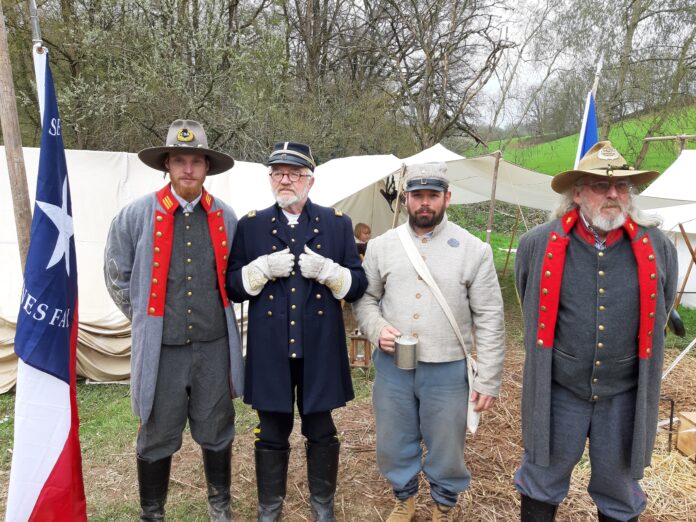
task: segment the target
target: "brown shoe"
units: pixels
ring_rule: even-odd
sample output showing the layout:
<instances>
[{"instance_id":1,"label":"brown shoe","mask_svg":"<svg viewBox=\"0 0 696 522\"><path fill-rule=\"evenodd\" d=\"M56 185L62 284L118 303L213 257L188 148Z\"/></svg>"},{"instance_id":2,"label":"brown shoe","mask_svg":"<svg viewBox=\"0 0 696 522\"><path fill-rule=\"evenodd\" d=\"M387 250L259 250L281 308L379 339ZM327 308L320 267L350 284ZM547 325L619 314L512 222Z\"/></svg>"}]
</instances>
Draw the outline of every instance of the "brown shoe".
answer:
<instances>
[{"instance_id":1,"label":"brown shoe","mask_svg":"<svg viewBox=\"0 0 696 522\"><path fill-rule=\"evenodd\" d=\"M416 509L415 500L415 496L411 496L404 500L397 500L394 508L385 522L411 522L415 514Z\"/></svg>"},{"instance_id":2,"label":"brown shoe","mask_svg":"<svg viewBox=\"0 0 696 522\"><path fill-rule=\"evenodd\" d=\"M432 522L454 522L455 518L454 519L455 510L454 506L447 506L440 504L436 503L432 511Z\"/></svg>"}]
</instances>

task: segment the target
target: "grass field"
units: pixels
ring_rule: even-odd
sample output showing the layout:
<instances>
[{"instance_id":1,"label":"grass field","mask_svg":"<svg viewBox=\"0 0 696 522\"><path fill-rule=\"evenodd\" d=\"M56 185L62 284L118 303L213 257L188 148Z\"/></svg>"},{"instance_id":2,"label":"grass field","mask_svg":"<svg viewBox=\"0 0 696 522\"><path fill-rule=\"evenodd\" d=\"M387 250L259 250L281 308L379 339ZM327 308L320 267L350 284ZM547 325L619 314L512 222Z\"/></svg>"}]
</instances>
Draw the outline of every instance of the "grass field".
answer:
<instances>
[{"instance_id":1,"label":"grass field","mask_svg":"<svg viewBox=\"0 0 696 522\"><path fill-rule=\"evenodd\" d=\"M465 156L475 156L497 150L505 145L503 157L507 160L534 170L552 175L572 168L575 160L579 134L574 134L542 143L536 143L540 140L522 139L515 139L506 144L497 140L490 143L487 150L480 147L465 151ZM639 118L630 119L612 127L608 138L632 166L634 162L642 146L642 141L650 124L651 117L647 115ZM677 158L677 144L673 141L666 142L653 142L641 169L663 171ZM659 135L696 134L696 107L672 117L665 125ZM687 148L696 149L696 140L688 143Z\"/></svg>"}]
</instances>

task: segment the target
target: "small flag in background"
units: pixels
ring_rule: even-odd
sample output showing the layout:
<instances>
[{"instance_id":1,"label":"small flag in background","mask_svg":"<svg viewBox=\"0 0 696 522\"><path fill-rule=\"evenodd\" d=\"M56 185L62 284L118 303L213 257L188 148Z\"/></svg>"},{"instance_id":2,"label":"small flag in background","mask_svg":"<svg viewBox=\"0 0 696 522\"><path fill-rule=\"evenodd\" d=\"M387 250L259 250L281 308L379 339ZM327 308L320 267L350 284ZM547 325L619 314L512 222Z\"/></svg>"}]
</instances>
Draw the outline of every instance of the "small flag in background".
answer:
<instances>
[{"instance_id":1,"label":"small flag in background","mask_svg":"<svg viewBox=\"0 0 696 522\"><path fill-rule=\"evenodd\" d=\"M6 521L86 521L86 507L82 474L76 394L76 353L78 324L77 279L71 201L60 119L50 67L44 52L45 74L43 121L36 199L31 230L31 238L24 275L24 282L15 335L15 350L18 360L15 408L14 444L6 516Z\"/></svg>"},{"instance_id":2,"label":"small flag in background","mask_svg":"<svg viewBox=\"0 0 696 522\"><path fill-rule=\"evenodd\" d=\"M579 138L578 146L574 168L577 168L579 161L592 146L598 142L598 133L597 120L594 96L592 92L588 92Z\"/></svg>"}]
</instances>

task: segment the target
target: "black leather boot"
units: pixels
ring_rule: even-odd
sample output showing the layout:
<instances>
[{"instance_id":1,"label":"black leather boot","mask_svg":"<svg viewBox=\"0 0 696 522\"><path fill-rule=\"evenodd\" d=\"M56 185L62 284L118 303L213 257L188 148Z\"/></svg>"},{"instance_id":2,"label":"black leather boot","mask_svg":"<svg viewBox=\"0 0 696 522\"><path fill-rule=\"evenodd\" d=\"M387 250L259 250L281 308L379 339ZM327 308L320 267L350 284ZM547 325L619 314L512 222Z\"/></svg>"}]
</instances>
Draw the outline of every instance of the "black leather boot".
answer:
<instances>
[{"instance_id":1,"label":"black leather boot","mask_svg":"<svg viewBox=\"0 0 696 522\"><path fill-rule=\"evenodd\" d=\"M208 499L208 511L210 522L229 522L232 520L231 515L230 503L231 467L231 445L224 449L219 451L214 451L203 449L203 461L207 485Z\"/></svg>"},{"instance_id":2,"label":"black leather boot","mask_svg":"<svg viewBox=\"0 0 696 522\"><path fill-rule=\"evenodd\" d=\"M553 504L545 503L531 498L521 494L521 522L554 522L558 506Z\"/></svg>"},{"instance_id":3,"label":"black leather boot","mask_svg":"<svg viewBox=\"0 0 696 522\"><path fill-rule=\"evenodd\" d=\"M152 462L148 462L137 456L137 467L141 510L140 517L141 522L164 521L165 508L171 465L171 456Z\"/></svg>"},{"instance_id":4,"label":"black leather boot","mask_svg":"<svg viewBox=\"0 0 696 522\"><path fill-rule=\"evenodd\" d=\"M334 497L337 483L340 443L337 441L328 445L322 445L306 442L307 465L308 481L310 493L310 500L312 516L315 522L335 522L334 507Z\"/></svg>"},{"instance_id":5,"label":"black leather boot","mask_svg":"<svg viewBox=\"0 0 696 522\"><path fill-rule=\"evenodd\" d=\"M609 517L610 516L605 515L598 511L598 521L601 522L622 522L617 519ZM635 517L630 519L626 522L638 522L639 518L640 517Z\"/></svg>"},{"instance_id":6,"label":"black leather boot","mask_svg":"<svg viewBox=\"0 0 696 522\"><path fill-rule=\"evenodd\" d=\"M288 466L290 450L274 450L255 448L255 460L258 502L257 511L257 522L276 522L280 520L286 489Z\"/></svg>"}]
</instances>

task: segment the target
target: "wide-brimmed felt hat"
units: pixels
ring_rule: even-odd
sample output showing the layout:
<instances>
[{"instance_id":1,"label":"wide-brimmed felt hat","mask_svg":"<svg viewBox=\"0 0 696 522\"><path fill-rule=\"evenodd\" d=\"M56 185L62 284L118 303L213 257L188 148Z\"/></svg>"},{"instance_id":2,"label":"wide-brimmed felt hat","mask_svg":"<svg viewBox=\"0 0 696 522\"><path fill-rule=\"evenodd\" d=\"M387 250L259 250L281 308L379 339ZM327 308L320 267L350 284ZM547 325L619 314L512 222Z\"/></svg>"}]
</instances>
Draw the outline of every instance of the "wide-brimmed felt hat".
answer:
<instances>
[{"instance_id":1,"label":"wide-brimmed felt hat","mask_svg":"<svg viewBox=\"0 0 696 522\"><path fill-rule=\"evenodd\" d=\"M276 143L272 152L269 157L267 164L269 166L275 164L290 164L309 168L313 172L316 166L316 162L312 154L311 148L307 145L302 143L289 141L285 142Z\"/></svg>"},{"instance_id":2,"label":"wide-brimmed felt hat","mask_svg":"<svg viewBox=\"0 0 696 522\"><path fill-rule=\"evenodd\" d=\"M442 162L436 163L427 163L410 165L406 167L405 178L404 191L409 192L419 190L431 190L441 192L447 191L449 186L449 181L447 177L447 169L446 164Z\"/></svg>"},{"instance_id":3,"label":"wide-brimmed felt hat","mask_svg":"<svg viewBox=\"0 0 696 522\"><path fill-rule=\"evenodd\" d=\"M170 125L165 146L145 148L137 154L141 161L152 168L161 171L167 171L164 162L170 152L177 151L188 153L198 153L206 156L209 161L209 170L206 175L215 175L230 169L234 164L234 159L227 154L210 149L205 132L201 124L197 121L177 119Z\"/></svg>"},{"instance_id":4,"label":"wide-brimmed felt hat","mask_svg":"<svg viewBox=\"0 0 696 522\"><path fill-rule=\"evenodd\" d=\"M576 169L571 170L560 173L553 177L551 184L552 189L558 193L564 193L580 178L587 175L603 176L609 178L629 178L634 185L641 185L651 182L660 175L657 171L636 170L629 166L621 154L612 146L610 141L600 141L590 148L580 161Z\"/></svg>"}]
</instances>

